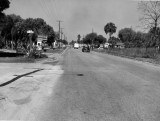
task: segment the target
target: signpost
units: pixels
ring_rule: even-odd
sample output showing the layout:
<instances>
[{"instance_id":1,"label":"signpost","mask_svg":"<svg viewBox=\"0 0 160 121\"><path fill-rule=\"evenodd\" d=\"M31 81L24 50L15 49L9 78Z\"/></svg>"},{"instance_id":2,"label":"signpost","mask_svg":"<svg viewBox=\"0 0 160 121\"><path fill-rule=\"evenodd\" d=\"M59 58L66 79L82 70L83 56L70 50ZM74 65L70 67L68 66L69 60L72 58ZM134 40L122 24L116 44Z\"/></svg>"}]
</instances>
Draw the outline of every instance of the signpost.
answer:
<instances>
[{"instance_id":1,"label":"signpost","mask_svg":"<svg viewBox=\"0 0 160 121\"><path fill-rule=\"evenodd\" d=\"M30 43L29 48L29 56L32 50L32 36L34 32L32 30L28 30L27 32L29 35L29 39Z\"/></svg>"}]
</instances>

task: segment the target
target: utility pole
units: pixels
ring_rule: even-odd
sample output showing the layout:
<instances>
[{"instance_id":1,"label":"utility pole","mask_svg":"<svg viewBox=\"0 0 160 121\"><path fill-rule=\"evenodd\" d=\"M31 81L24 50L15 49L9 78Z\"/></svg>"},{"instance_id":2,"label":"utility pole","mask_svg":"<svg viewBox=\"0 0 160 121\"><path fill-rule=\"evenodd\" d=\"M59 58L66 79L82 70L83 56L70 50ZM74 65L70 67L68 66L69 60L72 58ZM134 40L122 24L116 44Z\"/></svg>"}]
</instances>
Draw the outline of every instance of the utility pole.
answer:
<instances>
[{"instance_id":1,"label":"utility pole","mask_svg":"<svg viewBox=\"0 0 160 121\"><path fill-rule=\"evenodd\" d=\"M59 40L61 36L60 37L61 29L60 31L61 26L61 22L64 22L60 20L56 21L59 23Z\"/></svg>"},{"instance_id":2,"label":"utility pole","mask_svg":"<svg viewBox=\"0 0 160 121\"><path fill-rule=\"evenodd\" d=\"M93 49L93 38L92 40L92 51ZM93 27L92 29L92 35L94 32Z\"/></svg>"},{"instance_id":3,"label":"utility pole","mask_svg":"<svg viewBox=\"0 0 160 121\"><path fill-rule=\"evenodd\" d=\"M65 28L60 28L61 32L61 38L62 40L63 29Z\"/></svg>"},{"instance_id":4,"label":"utility pole","mask_svg":"<svg viewBox=\"0 0 160 121\"><path fill-rule=\"evenodd\" d=\"M62 37L63 31L61 31L65 28L60 28L61 32L60 31L61 37L60 39L62 40L63 38ZM60 43L60 48L62 45L62 43ZM61 40L61 42L62 42L62 41Z\"/></svg>"},{"instance_id":5,"label":"utility pole","mask_svg":"<svg viewBox=\"0 0 160 121\"><path fill-rule=\"evenodd\" d=\"M60 48L60 44L61 34L61 29L60 31L61 26L61 22L64 22L60 20L57 21L59 25L59 44L58 44Z\"/></svg>"}]
</instances>

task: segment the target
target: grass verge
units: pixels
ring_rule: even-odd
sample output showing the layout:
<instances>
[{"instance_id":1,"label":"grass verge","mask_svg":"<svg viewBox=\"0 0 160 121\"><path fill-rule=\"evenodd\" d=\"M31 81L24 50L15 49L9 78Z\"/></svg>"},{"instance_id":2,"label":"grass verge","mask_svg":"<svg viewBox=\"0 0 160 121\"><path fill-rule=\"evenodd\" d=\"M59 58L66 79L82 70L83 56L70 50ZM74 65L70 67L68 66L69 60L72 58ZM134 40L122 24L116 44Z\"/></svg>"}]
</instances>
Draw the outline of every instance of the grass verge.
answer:
<instances>
[{"instance_id":1,"label":"grass verge","mask_svg":"<svg viewBox=\"0 0 160 121\"><path fill-rule=\"evenodd\" d=\"M123 49L108 49L110 50L103 49L99 50L101 49L94 49L94 51L102 53L105 53L117 56L124 57L132 59L135 59L141 61L148 62L156 64L160 64L160 54L157 49L153 48L147 48L149 49L143 48L127 48Z\"/></svg>"}]
</instances>

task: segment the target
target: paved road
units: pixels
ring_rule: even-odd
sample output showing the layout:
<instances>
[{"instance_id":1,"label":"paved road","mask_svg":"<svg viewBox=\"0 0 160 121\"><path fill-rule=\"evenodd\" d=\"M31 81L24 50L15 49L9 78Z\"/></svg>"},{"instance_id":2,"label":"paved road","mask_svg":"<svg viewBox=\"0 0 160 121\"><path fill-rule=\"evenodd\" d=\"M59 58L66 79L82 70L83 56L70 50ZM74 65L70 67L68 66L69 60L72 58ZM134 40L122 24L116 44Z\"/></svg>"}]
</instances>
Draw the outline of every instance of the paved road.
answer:
<instances>
[{"instance_id":1,"label":"paved road","mask_svg":"<svg viewBox=\"0 0 160 121\"><path fill-rule=\"evenodd\" d=\"M43 111L37 116L39 120L44 121L109 121L160 121L160 67L148 63L140 62L132 60L109 55L92 52L90 53L82 53L80 50L70 49L63 55L63 57L59 64L62 65L62 69L64 72L62 75L53 91L53 93L46 103L42 108Z\"/></svg>"}]
</instances>

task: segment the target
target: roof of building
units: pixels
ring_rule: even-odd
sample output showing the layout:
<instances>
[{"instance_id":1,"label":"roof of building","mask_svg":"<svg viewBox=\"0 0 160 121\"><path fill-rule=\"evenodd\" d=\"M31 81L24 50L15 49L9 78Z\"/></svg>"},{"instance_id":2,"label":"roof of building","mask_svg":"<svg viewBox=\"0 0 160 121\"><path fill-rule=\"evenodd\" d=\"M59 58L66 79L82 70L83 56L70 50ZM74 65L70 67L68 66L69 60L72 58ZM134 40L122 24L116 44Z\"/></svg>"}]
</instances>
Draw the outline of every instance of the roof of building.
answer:
<instances>
[{"instance_id":1,"label":"roof of building","mask_svg":"<svg viewBox=\"0 0 160 121\"><path fill-rule=\"evenodd\" d=\"M125 43L119 42L118 41L116 45L123 46L125 45L123 44Z\"/></svg>"}]
</instances>

